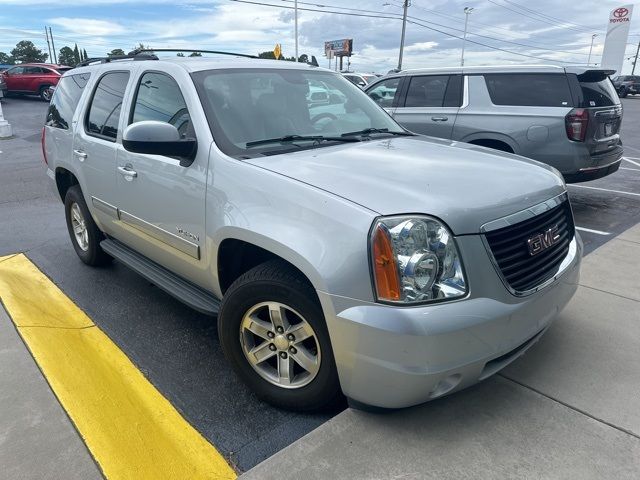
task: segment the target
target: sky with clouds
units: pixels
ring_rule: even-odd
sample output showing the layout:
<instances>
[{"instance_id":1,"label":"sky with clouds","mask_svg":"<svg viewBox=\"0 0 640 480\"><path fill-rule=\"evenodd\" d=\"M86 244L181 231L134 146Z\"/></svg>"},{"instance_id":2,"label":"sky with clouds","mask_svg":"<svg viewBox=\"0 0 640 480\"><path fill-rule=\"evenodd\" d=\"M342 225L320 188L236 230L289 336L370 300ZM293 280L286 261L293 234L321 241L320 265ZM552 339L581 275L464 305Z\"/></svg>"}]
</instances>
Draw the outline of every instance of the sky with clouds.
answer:
<instances>
[{"instance_id":1,"label":"sky with clouds","mask_svg":"<svg viewBox=\"0 0 640 480\"><path fill-rule=\"evenodd\" d=\"M282 43L283 56L294 55L294 27L293 0L251 0L255 3L242 3L232 0L155 0L0 0L0 51L9 52L19 40L28 39L47 52L44 26L52 26L56 50L76 43L91 56L102 56L114 48L131 49L140 42L153 47L202 48L252 53L273 49L275 43ZM517 63L586 63L593 33L595 37L591 63L600 62L609 11L628 2L605 0L560 1L550 0L412 0L409 9L403 68L459 65L466 6L475 8L470 15L465 60L466 65ZM301 0L299 4L299 52L317 56L320 66L329 66L323 51L324 41L353 37L352 70L383 73L397 66L401 27L402 0L329 0L325 1ZM626 57L634 56L640 37L640 3L636 5ZM631 72L630 60L625 60L624 73Z\"/></svg>"}]
</instances>

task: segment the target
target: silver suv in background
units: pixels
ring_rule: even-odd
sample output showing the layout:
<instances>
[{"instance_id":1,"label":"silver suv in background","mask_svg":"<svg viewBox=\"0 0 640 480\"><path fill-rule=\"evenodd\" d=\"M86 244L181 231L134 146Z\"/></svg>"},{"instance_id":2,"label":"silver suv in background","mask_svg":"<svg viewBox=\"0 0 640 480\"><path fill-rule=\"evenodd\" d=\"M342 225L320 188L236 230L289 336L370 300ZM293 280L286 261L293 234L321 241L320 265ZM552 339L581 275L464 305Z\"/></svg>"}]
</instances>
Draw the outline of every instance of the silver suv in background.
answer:
<instances>
[{"instance_id":1,"label":"silver suv in background","mask_svg":"<svg viewBox=\"0 0 640 480\"><path fill-rule=\"evenodd\" d=\"M249 59L135 57L137 61L109 61L76 68L64 75L56 89L44 125L42 145L49 172L64 203L70 240L79 258L88 265L108 264L114 257L189 306L217 318L220 345L236 373L262 398L281 407L304 410L324 408L347 396L359 402L382 407L404 407L437 398L487 378L524 353L540 337L577 289L582 249L563 181L554 169L534 161L464 143L432 139L407 132L360 90L335 72L299 63ZM309 102L309 95L324 88L328 102Z\"/></svg>"},{"instance_id":2,"label":"silver suv in background","mask_svg":"<svg viewBox=\"0 0 640 480\"><path fill-rule=\"evenodd\" d=\"M369 84L374 81L378 78L375 74L359 73L349 72L343 72L343 76L352 83L362 88L366 87Z\"/></svg>"},{"instance_id":3,"label":"silver suv in background","mask_svg":"<svg viewBox=\"0 0 640 480\"><path fill-rule=\"evenodd\" d=\"M567 182L581 182L603 177L618 170L624 150L619 134L623 112L617 93L608 77L613 71L579 67L537 66L505 66L501 67L463 67L408 70L392 74L368 86L365 91L401 124L412 132L480 145L528 157L553 166L561 172Z\"/></svg>"}]
</instances>

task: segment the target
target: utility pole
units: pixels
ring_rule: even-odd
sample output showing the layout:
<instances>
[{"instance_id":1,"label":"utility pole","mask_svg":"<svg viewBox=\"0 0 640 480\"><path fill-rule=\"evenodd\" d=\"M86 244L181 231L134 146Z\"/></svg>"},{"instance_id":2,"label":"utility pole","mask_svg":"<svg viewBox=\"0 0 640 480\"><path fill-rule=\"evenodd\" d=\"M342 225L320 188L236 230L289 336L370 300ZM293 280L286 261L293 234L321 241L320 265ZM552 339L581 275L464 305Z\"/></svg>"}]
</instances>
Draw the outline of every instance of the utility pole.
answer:
<instances>
[{"instance_id":1,"label":"utility pole","mask_svg":"<svg viewBox=\"0 0 640 480\"><path fill-rule=\"evenodd\" d=\"M51 41L54 58L54 63L56 64L58 63L53 36L52 34L51 27L49 27L49 34L51 38Z\"/></svg>"},{"instance_id":2,"label":"utility pole","mask_svg":"<svg viewBox=\"0 0 640 480\"><path fill-rule=\"evenodd\" d=\"M295 52L296 62L300 61L299 60L298 45L298 2L299 1L295 0Z\"/></svg>"},{"instance_id":3,"label":"utility pole","mask_svg":"<svg viewBox=\"0 0 640 480\"><path fill-rule=\"evenodd\" d=\"M639 41L635 56L634 63L633 61L632 73L630 74L634 75L636 66L638 61L638 57L640 52L640 41Z\"/></svg>"},{"instance_id":4,"label":"utility pole","mask_svg":"<svg viewBox=\"0 0 640 480\"><path fill-rule=\"evenodd\" d=\"M49 58L50 60L53 58L52 55L50 43L48 33L46 25L45 27L45 35L48 47Z\"/></svg>"},{"instance_id":5,"label":"utility pole","mask_svg":"<svg viewBox=\"0 0 640 480\"><path fill-rule=\"evenodd\" d=\"M462 49L461 56L461 62L460 64L462 68L464 65L464 58L465 48L467 33L468 19L474 8L470 7L465 7L463 11L464 11L465 15L465 19L464 32Z\"/></svg>"},{"instance_id":6,"label":"utility pole","mask_svg":"<svg viewBox=\"0 0 640 480\"><path fill-rule=\"evenodd\" d=\"M592 52L594 40L597 35L598 34L594 34L592 35L591 44L588 57L587 66L590 64L590 60Z\"/></svg>"},{"instance_id":7,"label":"utility pole","mask_svg":"<svg viewBox=\"0 0 640 480\"><path fill-rule=\"evenodd\" d=\"M404 0L403 5L404 12L403 13L403 21L400 47L398 64L397 71L401 71L402 67L403 53L405 38L406 27L407 13L408 6L410 5L410 0Z\"/></svg>"}]
</instances>

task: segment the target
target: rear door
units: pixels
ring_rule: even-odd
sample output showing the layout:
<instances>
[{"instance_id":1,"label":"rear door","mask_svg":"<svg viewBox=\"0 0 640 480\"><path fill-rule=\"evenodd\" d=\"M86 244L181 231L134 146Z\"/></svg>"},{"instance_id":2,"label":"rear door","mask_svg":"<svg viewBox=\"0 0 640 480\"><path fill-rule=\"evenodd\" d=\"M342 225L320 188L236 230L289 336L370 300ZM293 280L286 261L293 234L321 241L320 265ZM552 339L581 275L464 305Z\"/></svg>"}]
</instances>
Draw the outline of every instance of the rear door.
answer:
<instances>
[{"instance_id":1,"label":"rear door","mask_svg":"<svg viewBox=\"0 0 640 480\"><path fill-rule=\"evenodd\" d=\"M589 115L585 143L591 155L603 153L618 148L620 141L620 132L623 111L620 99L611 81L604 71L591 70L579 75L569 74L569 78L572 85L574 94L577 98L577 107L586 109Z\"/></svg>"},{"instance_id":2,"label":"rear door","mask_svg":"<svg viewBox=\"0 0 640 480\"><path fill-rule=\"evenodd\" d=\"M415 133L450 139L458 111L462 103L462 75L415 75L407 78L408 84L404 98L399 99L399 103L393 114L394 118L407 129Z\"/></svg>"},{"instance_id":3,"label":"rear door","mask_svg":"<svg viewBox=\"0 0 640 480\"><path fill-rule=\"evenodd\" d=\"M111 234L118 229L116 178L116 146L121 140L121 112L130 75L129 71L108 71L98 79L87 107L77 126L73 147L73 160L82 172L85 184L81 184L86 201L93 214L94 218L104 232Z\"/></svg>"},{"instance_id":4,"label":"rear door","mask_svg":"<svg viewBox=\"0 0 640 480\"><path fill-rule=\"evenodd\" d=\"M24 91L22 84L24 80L24 71L25 67L18 66L9 69L6 71L4 76L8 91L11 92L15 92Z\"/></svg>"}]
</instances>

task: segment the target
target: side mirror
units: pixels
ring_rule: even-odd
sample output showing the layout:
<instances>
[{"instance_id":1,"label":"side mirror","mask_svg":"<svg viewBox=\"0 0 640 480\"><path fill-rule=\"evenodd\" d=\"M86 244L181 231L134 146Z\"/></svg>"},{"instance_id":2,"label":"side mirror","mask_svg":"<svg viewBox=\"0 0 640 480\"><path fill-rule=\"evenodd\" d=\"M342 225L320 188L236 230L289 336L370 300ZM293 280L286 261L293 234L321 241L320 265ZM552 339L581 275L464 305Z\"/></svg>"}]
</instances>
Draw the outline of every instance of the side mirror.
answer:
<instances>
[{"instance_id":1,"label":"side mirror","mask_svg":"<svg viewBox=\"0 0 640 480\"><path fill-rule=\"evenodd\" d=\"M179 157L187 161L181 161L181 165L186 166L191 164L197 151L197 141L193 138L180 138L180 135L176 127L168 123L157 121L142 121L131 124L127 127L123 134L123 147L128 151L136 153L161 155L173 157Z\"/></svg>"},{"instance_id":2,"label":"side mirror","mask_svg":"<svg viewBox=\"0 0 640 480\"><path fill-rule=\"evenodd\" d=\"M357 83L358 86L362 88L364 88L366 85L366 83L362 81L361 81Z\"/></svg>"}]
</instances>

